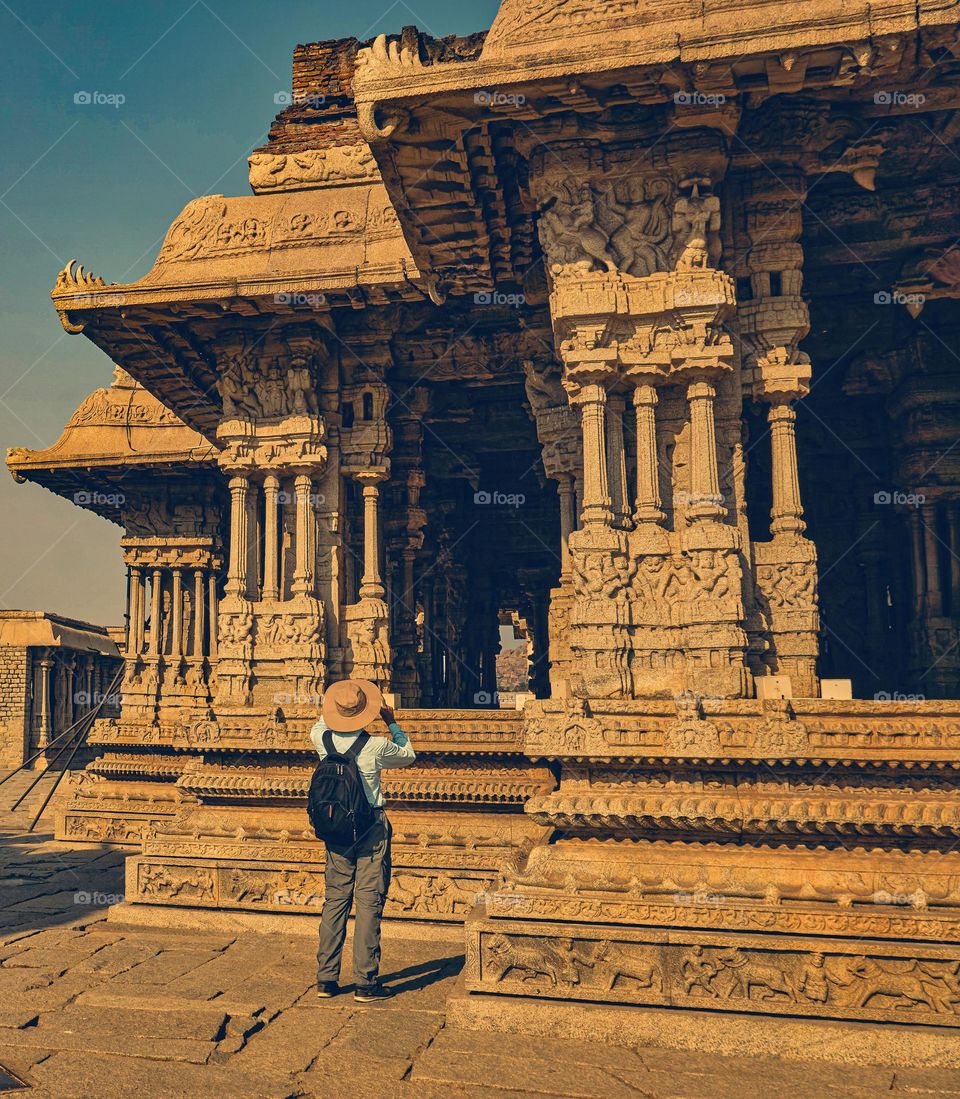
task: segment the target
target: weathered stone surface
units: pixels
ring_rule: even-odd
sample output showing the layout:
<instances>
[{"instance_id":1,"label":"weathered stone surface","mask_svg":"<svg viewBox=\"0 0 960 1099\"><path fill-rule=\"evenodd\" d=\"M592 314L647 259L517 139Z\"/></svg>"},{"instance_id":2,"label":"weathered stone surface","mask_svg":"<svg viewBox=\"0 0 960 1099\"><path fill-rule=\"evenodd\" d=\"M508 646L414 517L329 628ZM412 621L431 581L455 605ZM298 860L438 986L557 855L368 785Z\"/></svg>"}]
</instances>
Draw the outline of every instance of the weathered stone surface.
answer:
<instances>
[{"instance_id":1,"label":"weathered stone surface","mask_svg":"<svg viewBox=\"0 0 960 1099\"><path fill-rule=\"evenodd\" d=\"M128 580L126 629L114 632L30 611L0 613L0 757L17 761L79 715L89 723L88 754L57 805L56 836L90 850L86 865L64 866L70 850L21 840L2 866L9 899L0 927L45 929L2 948L0 971L53 974L47 984L9 980L39 1038L82 990L257 1005L211 1037L212 1014L169 1005L163 1026L185 1012L203 1037L157 1034L157 1043L200 1042L226 1064L258 1043L281 1044L289 1012L307 1012L311 947L253 933L256 919L317 918L325 902L325 854L303 812L315 755L307 735L329 683L363 674L400 696L400 717L418 752L415 766L384 780L394 834L387 921L464 936L463 1019L547 1028L564 1000L583 1026L641 1049L658 1010L682 1012L676 1045L703 1052L772 1052L760 1015L783 1025L784 1060L805 1061L804 1043L827 1035L829 1061L915 1067L956 1065L960 1025L960 385L953 349L960 343L957 2L799 0L794 5L505 0L488 35L438 38L417 30L297 48L291 101L250 161L251 195L197 197L175 219L147 276L115 285L69 261L51 292L61 323L118 360L113 383L84 399L54 447L9 452L9 469L117 523ZM444 1002L457 979L460 951L439 948L388 978L400 989L411 1031L384 1040L385 1075L441 1083ZM530 698L512 711L497 694L501 628L526 641ZM633 1086L592 1060L576 1081L543 1056L536 1083L581 1095ZM304 1068L313 1087L339 1047L372 1056L365 1024L351 1015ZM166 938L121 930L131 910L184 931ZM494 1055L481 1049L449 1082L469 1090ZM519 1088L524 1058L504 1049L497 1088ZM641 1009L627 1037L614 1032L617 1004ZM649 1068L651 1091L669 1088L670 1067ZM105 844L128 851L122 885Z\"/></svg>"}]
</instances>

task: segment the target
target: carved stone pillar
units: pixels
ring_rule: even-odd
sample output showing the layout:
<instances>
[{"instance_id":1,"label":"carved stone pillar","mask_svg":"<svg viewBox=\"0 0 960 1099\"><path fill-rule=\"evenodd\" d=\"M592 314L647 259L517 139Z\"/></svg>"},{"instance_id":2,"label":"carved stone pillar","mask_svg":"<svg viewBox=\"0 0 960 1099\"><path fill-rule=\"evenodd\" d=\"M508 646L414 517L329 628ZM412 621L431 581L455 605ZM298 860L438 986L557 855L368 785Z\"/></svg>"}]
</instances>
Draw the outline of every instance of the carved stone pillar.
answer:
<instances>
[{"instance_id":1,"label":"carved stone pillar","mask_svg":"<svg viewBox=\"0 0 960 1099\"><path fill-rule=\"evenodd\" d=\"M127 658L135 660L142 652L144 641L145 581L142 568L138 566L130 566L130 599L128 633Z\"/></svg>"},{"instance_id":2,"label":"carved stone pillar","mask_svg":"<svg viewBox=\"0 0 960 1099\"><path fill-rule=\"evenodd\" d=\"M608 394L606 406L606 453L609 488L613 523L620 527L628 526L628 518L630 513L624 441L623 419L625 408L625 398L619 394Z\"/></svg>"},{"instance_id":3,"label":"carved stone pillar","mask_svg":"<svg viewBox=\"0 0 960 1099\"><path fill-rule=\"evenodd\" d=\"M781 534L802 535L806 528L800 496L795 435L796 412L789 400L782 399L772 402L768 413L771 435L772 465L772 487L771 532L774 536Z\"/></svg>"},{"instance_id":4,"label":"carved stone pillar","mask_svg":"<svg viewBox=\"0 0 960 1099\"><path fill-rule=\"evenodd\" d=\"M77 657L72 654L63 658L64 668L64 683L63 712L64 728L69 727L75 721L76 697L76 690L75 686Z\"/></svg>"},{"instance_id":5,"label":"carved stone pillar","mask_svg":"<svg viewBox=\"0 0 960 1099\"><path fill-rule=\"evenodd\" d=\"M909 514L911 554L911 569L913 584L914 616L915 621L922 617L925 603L926 587L924 542L921 515L919 509L913 508Z\"/></svg>"},{"instance_id":6,"label":"carved stone pillar","mask_svg":"<svg viewBox=\"0 0 960 1099\"><path fill-rule=\"evenodd\" d=\"M723 498L720 492L717 459L717 448L714 413L715 387L709 381L697 381L687 387L687 398L689 403L691 435L690 444L690 498L686 513L690 521L721 521L724 515Z\"/></svg>"},{"instance_id":7,"label":"carved stone pillar","mask_svg":"<svg viewBox=\"0 0 960 1099\"><path fill-rule=\"evenodd\" d=\"M277 601L279 597L278 564L279 547L278 526L278 504L280 488L280 480L276 474L267 474L264 479L264 499L265 505L263 578L262 597L264 601Z\"/></svg>"},{"instance_id":8,"label":"carved stone pillar","mask_svg":"<svg viewBox=\"0 0 960 1099\"><path fill-rule=\"evenodd\" d=\"M237 475L230 478L229 487L231 499L229 564L225 595L240 598L247 595L248 536L247 503L249 491L249 479L244 475Z\"/></svg>"},{"instance_id":9,"label":"carved stone pillar","mask_svg":"<svg viewBox=\"0 0 960 1099\"><path fill-rule=\"evenodd\" d=\"M193 604L194 609L193 620L193 655L196 660L201 660L204 656L205 613L204 568L197 568L194 573Z\"/></svg>"},{"instance_id":10,"label":"carved stone pillar","mask_svg":"<svg viewBox=\"0 0 960 1099\"><path fill-rule=\"evenodd\" d=\"M313 484L311 476L305 473L299 473L295 478L296 531L295 536L295 564L292 589L294 595L312 595L314 579L314 559L315 533L313 527L315 515L311 499Z\"/></svg>"},{"instance_id":11,"label":"carved stone pillar","mask_svg":"<svg viewBox=\"0 0 960 1099\"><path fill-rule=\"evenodd\" d=\"M183 570L179 567L174 567L172 571L172 599L171 608L172 618L171 641L171 654L175 667L184 651L183 626Z\"/></svg>"},{"instance_id":12,"label":"carved stone pillar","mask_svg":"<svg viewBox=\"0 0 960 1099\"><path fill-rule=\"evenodd\" d=\"M52 684L51 670L54 666L48 650L41 650L42 654L39 661L40 670L38 740L37 748L42 749L46 748L50 741L52 700L51 696Z\"/></svg>"},{"instance_id":13,"label":"carved stone pillar","mask_svg":"<svg viewBox=\"0 0 960 1099\"><path fill-rule=\"evenodd\" d=\"M586 528L610 527L613 519L612 502L609 487L606 418L607 390L602 384L591 383L576 387L571 397L571 402L580 408L583 454L583 494L581 516L582 525Z\"/></svg>"},{"instance_id":14,"label":"carved stone pillar","mask_svg":"<svg viewBox=\"0 0 960 1099\"><path fill-rule=\"evenodd\" d=\"M575 530L575 510L576 504L574 482L573 477L569 474L562 474L559 479L558 490L560 509L561 547L560 545L561 563L561 580L568 580L571 574L569 540L570 534Z\"/></svg>"},{"instance_id":15,"label":"carved stone pillar","mask_svg":"<svg viewBox=\"0 0 960 1099\"><path fill-rule=\"evenodd\" d=\"M211 659L215 659L217 655L218 635L218 605L217 578L215 570L212 570L208 578L209 627L209 640L208 651Z\"/></svg>"},{"instance_id":16,"label":"carved stone pillar","mask_svg":"<svg viewBox=\"0 0 960 1099\"><path fill-rule=\"evenodd\" d=\"M380 471L370 471L357 474L356 479L362 485L364 512L364 570L360 587L360 598L383 599L385 593L380 571L379 482L383 480L385 475Z\"/></svg>"},{"instance_id":17,"label":"carved stone pillar","mask_svg":"<svg viewBox=\"0 0 960 1099\"><path fill-rule=\"evenodd\" d=\"M656 408L658 401L656 388L649 384L639 384L634 389L633 394L636 422L637 456L637 477L634 519L637 524L652 523L661 526L665 517L661 505L656 430Z\"/></svg>"},{"instance_id":18,"label":"carved stone pillar","mask_svg":"<svg viewBox=\"0 0 960 1099\"><path fill-rule=\"evenodd\" d=\"M937 513L935 503L925 503L921 510L923 533L925 574L926 578L925 599L925 610L929 618L941 617L943 613L943 600L941 587L936 526Z\"/></svg>"},{"instance_id":19,"label":"carved stone pillar","mask_svg":"<svg viewBox=\"0 0 960 1099\"><path fill-rule=\"evenodd\" d=\"M150 629L148 648L148 654L153 659L158 659L160 655L162 600L161 596L162 588L162 571L159 567L152 570L151 593L151 606Z\"/></svg>"},{"instance_id":20,"label":"carved stone pillar","mask_svg":"<svg viewBox=\"0 0 960 1099\"><path fill-rule=\"evenodd\" d=\"M246 499L247 556L246 573L246 598L256 602L260 597L260 555L261 551L260 540L260 524L258 506L259 484L251 479L248 483L248 491Z\"/></svg>"},{"instance_id":21,"label":"carved stone pillar","mask_svg":"<svg viewBox=\"0 0 960 1099\"><path fill-rule=\"evenodd\" d=\"M803 353L789 354L784 347L758 357L753 393L756 400L769 403L768 418L771 442L772 499L770 528L771 542L755 542L756 588L765 606L771 644L763 657L769 671L790 675L794 696L809 697L818 695L817 667L819 627L816 550L813 542L806 538L799 484L795 428L796 415L794 403L808 394L812 368Z\"/></svg>"},{"instance_id":22,"label":"carved stone pillar","mask_svg":"<svg viewBox=\"0 0 960 1099\"><path fill-rule=\"evenodd\" d=\"M946 501L949 546L950 602L951 616L956 618L960 609L960 518L957 501L951 499Z\"/></svg>"}]
</instances>

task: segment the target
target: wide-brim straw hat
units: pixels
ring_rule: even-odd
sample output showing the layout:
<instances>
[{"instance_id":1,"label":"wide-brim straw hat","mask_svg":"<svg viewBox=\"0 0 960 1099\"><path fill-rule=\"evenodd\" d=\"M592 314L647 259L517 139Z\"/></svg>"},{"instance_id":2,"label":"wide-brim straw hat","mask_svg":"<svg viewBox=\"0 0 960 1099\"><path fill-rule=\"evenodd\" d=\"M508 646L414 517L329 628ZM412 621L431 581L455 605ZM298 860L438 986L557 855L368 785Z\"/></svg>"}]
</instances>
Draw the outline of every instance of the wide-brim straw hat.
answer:
<instances>
[{"instance_id":1,"label":"wide-brim straw hat","mask_svg":"<svg viewBox=\"0 0 960 1099\"><path fill-rule=\"evenodd\" d=\"M327 687L322 700L321 711L324 722L332 731L348 733L360 731L379 715L383 702L382 694L377 686L369 681L361 679L350 679L334 683Z\"/></svg>"}]
</instances>

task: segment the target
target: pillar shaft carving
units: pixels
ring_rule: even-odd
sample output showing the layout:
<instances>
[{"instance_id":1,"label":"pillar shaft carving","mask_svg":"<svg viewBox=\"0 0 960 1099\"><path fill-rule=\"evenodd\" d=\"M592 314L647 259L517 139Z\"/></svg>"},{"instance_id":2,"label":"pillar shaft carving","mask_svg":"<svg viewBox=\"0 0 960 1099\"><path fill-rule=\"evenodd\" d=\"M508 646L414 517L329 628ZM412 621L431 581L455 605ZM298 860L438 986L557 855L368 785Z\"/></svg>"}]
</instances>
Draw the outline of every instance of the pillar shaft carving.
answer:
<instances>
[{"instance_id":1,"label":"pillar shaft carving","mask_svg":"<svg viewBox=\"0 0 960 1099\"><path fill-rule=\"evenodd\" d=\"M724 517L723 497L720 492L714 408L716 389L710 382L700 381L689 385L687 391L690 413L691 439L690 476L690 491L687 512L688 519L695 521L718 521Z\"/></svg>"},{"instance_id":2,"label":"pillar shaft carving","mask_svg":"<svg viewBox=\"0 0 960 1099\"><path fill-rule=\"evenodd\" d=\"M775 536L780 534L801 535L806 528L800 496L795 434L796 412L789 402L784 401L771 404L768 414L771 436L772 468L772 488L771 533Z\"/></svg>"},{"instance_id":3,"label":"pillar shaft carving","mask_svg":"<svg viewBox=\"0 0 960 1099\"><path fill-rule=\"evenodd\" d=\"M637 476L634 518L637 524L650 523L661 526L665 518L661 502L656 427L656 407L658 403L656 388L649 384L639 384L633 390L633 401L635 411L637 450Z\"/></svg>"}]
</instances>

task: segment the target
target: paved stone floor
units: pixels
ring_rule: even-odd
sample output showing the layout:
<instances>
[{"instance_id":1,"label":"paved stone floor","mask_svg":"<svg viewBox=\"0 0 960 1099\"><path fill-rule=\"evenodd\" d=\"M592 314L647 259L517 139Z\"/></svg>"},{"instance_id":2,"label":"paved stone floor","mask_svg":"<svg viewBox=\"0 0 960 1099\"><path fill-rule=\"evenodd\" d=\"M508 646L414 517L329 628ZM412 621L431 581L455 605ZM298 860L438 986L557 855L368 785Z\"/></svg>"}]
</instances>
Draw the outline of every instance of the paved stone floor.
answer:
<instances>
[{"instance_id":1,"label":"paved stone floor","mask_svg":"<svg viewBox=\"0 0 960 1099\"><path fill-rule=\"evenodd\" d=\"M398 995L388 1003L361 1007L348 996L318 1002L312 986L314 941L302 935L253 932L244 928L215 932L129 927L105 920L106 907L123 888L122 854L105 848L72 846L52 841L46 817L34 835L24 833L45 782L15 814L8 807L25 783L18 777L0 788L0 888L0 1066L30 1084L26 1094L59 1099L112 1099L116 1097L286 1097L290 1096L439 1097L512 1095L665 1099L795 1099L960 1096L960 1071L844 1068L763 1058L725 1057L653 1048L631 1049L591 1042L483 1033L445 1025L445 1001L455 989L462 961L456 944L391 937L385 941L383 974Z\"/></svg>"}]
</instances>

